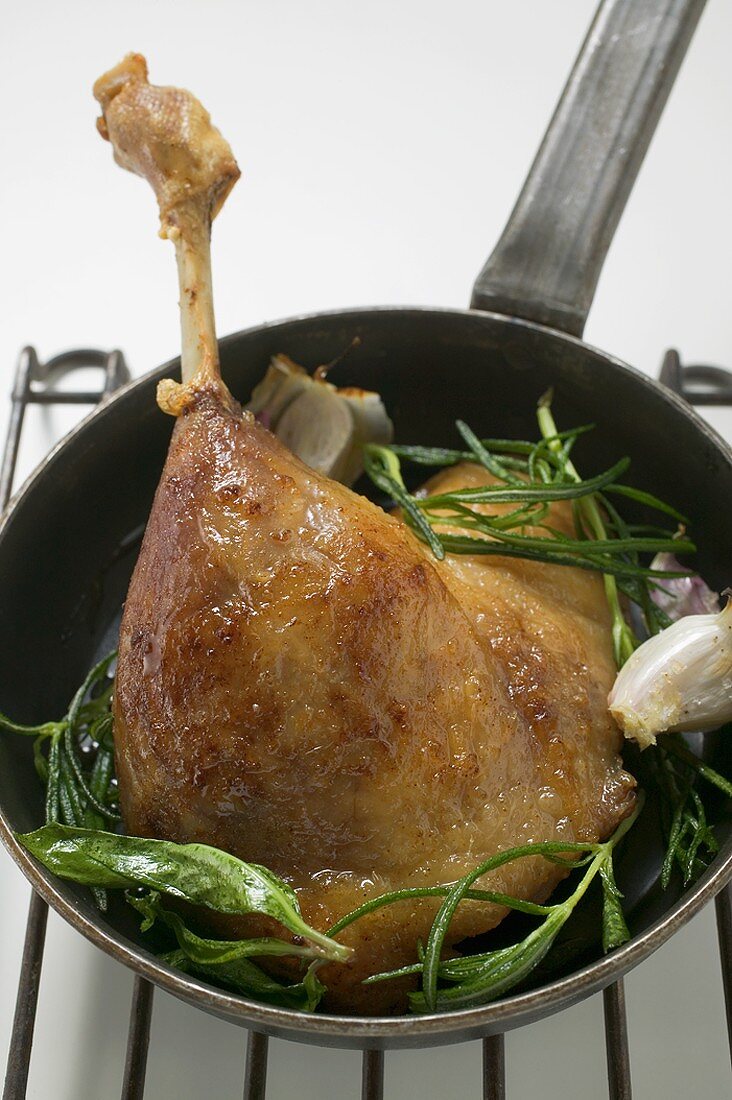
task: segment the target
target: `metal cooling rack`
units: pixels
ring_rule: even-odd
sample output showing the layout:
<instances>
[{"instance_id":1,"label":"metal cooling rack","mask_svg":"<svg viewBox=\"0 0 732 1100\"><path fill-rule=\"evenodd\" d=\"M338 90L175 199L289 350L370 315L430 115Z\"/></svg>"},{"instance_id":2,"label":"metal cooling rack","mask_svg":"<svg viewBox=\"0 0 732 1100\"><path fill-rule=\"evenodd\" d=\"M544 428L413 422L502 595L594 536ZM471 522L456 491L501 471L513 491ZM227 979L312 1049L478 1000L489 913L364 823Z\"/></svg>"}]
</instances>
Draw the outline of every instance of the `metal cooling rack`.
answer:
<instances>
[{"instance_id":1,"label":"metal cooling rack","mask_svg":"<svg viewBox=\"0 0 732 1100\"><path fill-rule=\"evenodd\" d=\"M5 508L10 496L26 409L31 404L97 404L130 378L122 352L85 349L70 351L41 364L33 347L21 352L13 388L11 417L0 470L0 512ZM48 905L33 891L30 903L4 1089L3 1100L25 1100L44 950ZM623 979L603 990L609 1100L633 1100ZM677 351L669 350L665 354L660 374L661 381L694 405L732 405L732 373L716 366L683 365ZM133 992L121 1100L143 1100L152 1015L154 986L146 980L135 976ZM717 894L715 905L730 1048L732 1057L732 883ZM268 1036L251 1030L248 1035L243 1092L243 1100L265 1100L268 1056ZM506 1100L504 1046L503 1034L483 1038L482 1100ZM384 1093L384 1050L366 1049L362 1061L362 1100L382 1100ZM54 383L77 368L100 367L104 374L103 387L97 391L66 391L57 389Z\"/></svg>"}]
</instances>

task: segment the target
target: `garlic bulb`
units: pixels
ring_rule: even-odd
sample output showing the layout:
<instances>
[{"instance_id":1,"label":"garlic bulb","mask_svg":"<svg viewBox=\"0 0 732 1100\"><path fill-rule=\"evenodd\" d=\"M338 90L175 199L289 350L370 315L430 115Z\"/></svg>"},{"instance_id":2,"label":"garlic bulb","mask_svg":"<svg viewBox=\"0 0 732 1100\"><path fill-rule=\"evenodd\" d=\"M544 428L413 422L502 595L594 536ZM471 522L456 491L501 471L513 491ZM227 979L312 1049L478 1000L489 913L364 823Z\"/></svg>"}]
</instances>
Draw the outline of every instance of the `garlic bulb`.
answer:
<instances>
[{"instance_id":1,"label":"garlic bulb","mask_svg":"<svg viewBox=\"0 0 732 1100\"><path fill-rule=\"evenodd\" d=\"M312 376L285 355L273 356L265 376L253 391L247 408L301 459L314 469L350 486L363 471L362 448L365 443L389 443L393 437L393 427L379 394L355 388L338 388L316 374Z\"/></svg>"},{"instance_id":2,"label":"garlic bulb","mask_svg":"<svg viewBox=\"0 0 732 1100\"><path fill-rule=\"evenodd\" d=\"M732 719L732 599L722 611L716 614L686 616L642 644L632 655L619 672L608 700L609 710L627 737L636 740L642 749L655 742L657 734L667 732L703 731L715 728Z\"/></svg>"}]
</instances>

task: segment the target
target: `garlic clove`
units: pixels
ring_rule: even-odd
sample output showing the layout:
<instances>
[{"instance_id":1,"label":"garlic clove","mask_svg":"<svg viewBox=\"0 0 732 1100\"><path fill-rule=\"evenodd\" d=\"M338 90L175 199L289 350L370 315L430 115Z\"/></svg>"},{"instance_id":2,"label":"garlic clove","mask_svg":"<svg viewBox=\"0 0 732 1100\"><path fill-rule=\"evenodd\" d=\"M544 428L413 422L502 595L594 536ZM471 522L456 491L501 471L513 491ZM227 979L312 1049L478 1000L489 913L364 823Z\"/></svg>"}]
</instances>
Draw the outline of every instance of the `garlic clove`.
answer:
<instances>
[{"instance_id":1,"label":"garlic clove","mask_svg":"<svg viewBox=\"0 0 732 1100\"><path fill-rule=\"evenodd\" d=\"M732 719L732 600L717 614L686 616L642 644L632 655L619 672L608 700L609 711L627 737L636 741L643 748L655 743L657 735L666 732L704 731L716 728Z\"/></svg>"},{"instance_id":2,"label":"garlic clove","mask_svg":"<svg viewBox=\"0 0 732 1100\"><path fill-rule=\"evenodd\" d=\"M295 454L314 469L350 486L363 471L362 449L365 443L389 443L393 437L393 427L379 394L351 387L340 389L318 376L312 376L286 356L274 356L264 377L253 391L247 408Z\"/></svg>"}]
</instances>

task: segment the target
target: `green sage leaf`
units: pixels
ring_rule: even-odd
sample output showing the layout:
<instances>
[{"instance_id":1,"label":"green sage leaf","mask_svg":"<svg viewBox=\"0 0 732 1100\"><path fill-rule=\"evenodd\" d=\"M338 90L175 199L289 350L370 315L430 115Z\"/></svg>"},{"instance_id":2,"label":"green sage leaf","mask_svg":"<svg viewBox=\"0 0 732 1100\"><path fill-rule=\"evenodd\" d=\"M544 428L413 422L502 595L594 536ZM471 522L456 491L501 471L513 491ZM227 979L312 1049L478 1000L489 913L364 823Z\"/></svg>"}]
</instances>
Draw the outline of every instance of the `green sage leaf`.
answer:
<instances>
[{"instance_id":1,"label":"green sage leaf","mask_svg":"<svg viewBox=\"0 0 732 1100\"><path fill-rule=\"evenodd\" d=\"M184 844L125 836L107 832L52 824L30 833L18 835L19 841L50 870L62 877L87 885L108 888L128 888L144 886L220 912L232 914L260 913L272 917L293 933L320 948L322 957L343 961L351 955L350 950L309 926L302 918L295 892L277 876L258 865L246 863L227 853L204 844Z\"/></svg>"}]
</instances>

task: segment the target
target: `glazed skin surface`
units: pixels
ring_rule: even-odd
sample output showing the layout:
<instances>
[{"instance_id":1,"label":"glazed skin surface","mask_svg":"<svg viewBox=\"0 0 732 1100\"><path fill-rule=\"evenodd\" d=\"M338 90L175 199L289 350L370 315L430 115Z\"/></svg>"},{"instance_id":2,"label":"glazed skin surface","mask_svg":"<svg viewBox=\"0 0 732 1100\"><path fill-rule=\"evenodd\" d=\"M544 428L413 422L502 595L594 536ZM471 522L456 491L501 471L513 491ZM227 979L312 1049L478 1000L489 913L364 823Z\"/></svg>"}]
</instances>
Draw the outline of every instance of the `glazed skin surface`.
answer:
<instances>
[{"instance_id":1,"label":"glazed skin surface","mask_svg":"<svg viewBox=\"0 0 732 1100\"><path fill-rule=\"evenodd\" d=\"M194 391L178 421L130 590L122 623L115 703L115 740L124 821L129 833L213 844L271 868L295 886L306 920L323 930L356 905L389 889L451 881L503 847L556 838L594 840L611 832L633 805L633 779L621 769L619 733L607 714L606 697L614 677L607 610L600 578L576 570L498 558L453 558L437 563L401 522L346 488L311 471L234 404L222 384L211 380ZM326 967L327 1008L369 1013L404 1010L404 985L360 986L364 975L415 960L416 940L426 938L438 901L427 899L390 906L351 926L338 938L356 948L352 963ZM490 886L529 899L545 899L564 871L536 858L511 864L490 876ZM451 927L449 945L495 926L505 913L497 907L473 901L460 907ZM485 470L463 465L436 478L441 488L489 481ZM266 922L244 917L235 931L258 935ZM555 506L551 519L556 527L570 522L566 506Z\"/></svg>"}]
</instances>

